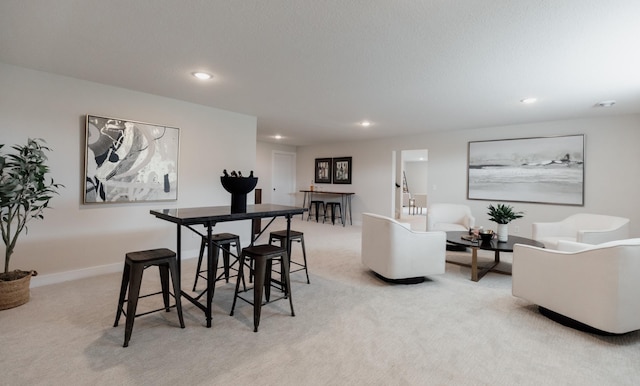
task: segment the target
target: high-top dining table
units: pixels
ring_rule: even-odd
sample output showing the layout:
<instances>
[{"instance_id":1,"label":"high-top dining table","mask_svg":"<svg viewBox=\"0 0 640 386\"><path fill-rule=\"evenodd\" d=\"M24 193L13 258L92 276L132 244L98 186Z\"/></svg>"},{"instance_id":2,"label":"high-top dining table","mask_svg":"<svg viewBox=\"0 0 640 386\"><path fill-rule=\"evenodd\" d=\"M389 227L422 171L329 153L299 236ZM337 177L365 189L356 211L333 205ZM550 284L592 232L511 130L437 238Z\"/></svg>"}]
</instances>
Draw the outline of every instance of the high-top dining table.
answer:
<instances>
[{"instance_id":1,"label":"high-top dining table","mask_svg":"<svg viewBox=\"0 0 640 386\"><path fill-rule=\"evenodd\" d=\"M252 233L251 245L269 227L276 217L285 217L287 222L287 239L290 233L290 224L292 216L303 214L307 208L270 204L247 205L246 212L238 213L232 213L230 206L221 206L190 208L178 208L151 210L150 213L156 217L176 224L177 243L176 249L178 272L177 278L179 288L181 288L181 231L183 226L209 240L207 259L207 290L194 298L181 289L181 295L202 310L206 317L207 327L211 327L212 321L212 303L215 287L215 270L218 264L217 255L213 251L214 242L212 240L213 228L218 222L223 222L269 218L273 218L267 224L255 237ZM201 224L205 227L206 233L194 227ZM199 299L206 293L206 300L204 305ZM287 252L290 256L289 243L286 243Z\"/></svg>"}]
</instances>

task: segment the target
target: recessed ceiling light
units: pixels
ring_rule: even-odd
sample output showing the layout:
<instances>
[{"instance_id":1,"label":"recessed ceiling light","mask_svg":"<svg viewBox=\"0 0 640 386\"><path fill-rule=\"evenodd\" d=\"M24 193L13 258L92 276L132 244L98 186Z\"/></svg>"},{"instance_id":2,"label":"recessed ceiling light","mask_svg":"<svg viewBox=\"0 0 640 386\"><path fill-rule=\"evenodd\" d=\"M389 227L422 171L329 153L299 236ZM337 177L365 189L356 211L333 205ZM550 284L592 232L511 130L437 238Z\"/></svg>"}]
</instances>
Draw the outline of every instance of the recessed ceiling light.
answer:
<instances>
[{"instance_id":1,"label":"recessed ceiling light","mask_svg":"<svg viewBox=\"0 0 640 386\"><path fill-rule=\"evenodd\" d=\"M602 101L597 104L598 107L611 107L617 102L614 100L605 100L607 101Z\"/></svg>"},{"instance_id":2,"label":"recessed ceiling light","mask_svg":"<svg viewBox=\"0 0 640 386\"><path fill-rule=\"evenodd\" d=\"M361 121L361 126L366 127L370 126L372 124L368 121L363 121L362 123Z\"/></svg>"},{"instance_id":3,"label":"recessed ceiling light","mask_svg":"<svg viewBox=\"0 0 640 386\"><path fill-rule=\"evenodd\" d=\"M192 75L197 78L201 80L208 80L212 78L213 76L210 74L203 72L193 72Z\"/></svg>"},{"instance_id":4,"label":"recessed ceiling light","mask_svg":"<svg viewBox=\"0 0 640 386\"><path fill-rule=\"evenodd\" d=\"M280 140L278 139L282 139L282 136L280 135L275 135L274 138Z\"/></svg>"},{"instance_id":5,"label":"recessed ceiling light","mask_svg":"<svg viewBox=\"0 0 640 386\"><path fill-rule=\"evenodd\" d=\"M530 98L525 98L520 101L523 103L528 104L535 103L537 100L537 98L529 97Z\"/></svg>"}]
</instances>

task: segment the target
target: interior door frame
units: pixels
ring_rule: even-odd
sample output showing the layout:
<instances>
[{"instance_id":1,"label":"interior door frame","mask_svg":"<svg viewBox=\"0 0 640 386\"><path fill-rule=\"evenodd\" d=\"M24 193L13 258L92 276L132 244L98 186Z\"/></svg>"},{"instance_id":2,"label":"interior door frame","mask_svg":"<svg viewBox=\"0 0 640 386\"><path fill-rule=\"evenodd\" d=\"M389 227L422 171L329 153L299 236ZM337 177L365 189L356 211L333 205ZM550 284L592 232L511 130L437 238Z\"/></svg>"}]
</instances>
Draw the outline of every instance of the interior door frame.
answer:
<instances>
[{"instance_id":1,"label":"interior door frame","mask_svg":"<svg viewBox=\"0 0 640 386\"><path fill-rule=\"evenodd\" d=\"M291 173L290 184L291 194L288 201L288 205L295 205L296 170L296 158L297 154L294 152L290 152L279 150L272 150L272 162L271 191L272 203L277 203L273 199L275 195L274 192L276 188L276 181L277 175L281 175L277 169L276 164L276 155L285 155L291 157Z\"/></svg>"}]
</instances>

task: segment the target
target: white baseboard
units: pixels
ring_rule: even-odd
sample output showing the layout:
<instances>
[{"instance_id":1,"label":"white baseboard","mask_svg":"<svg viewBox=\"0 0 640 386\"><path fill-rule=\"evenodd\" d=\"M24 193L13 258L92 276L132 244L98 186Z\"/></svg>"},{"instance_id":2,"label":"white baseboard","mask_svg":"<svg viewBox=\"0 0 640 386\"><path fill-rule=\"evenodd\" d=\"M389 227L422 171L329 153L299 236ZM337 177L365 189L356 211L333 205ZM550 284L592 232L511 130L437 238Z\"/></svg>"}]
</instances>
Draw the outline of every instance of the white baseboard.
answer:
<instances>
[{"instance_id":1,"label":"white baseboard","mask_svg":"<svg viewBox=\"0 0 640 386\"><path fill-rule=\"evenodd\" d=\"M99 266L70 271L63 272L44 275L40 275L32 277L30 283L30 287L33 288L53 284L92 277L111 273L122 272L123 267L123 263L116 263ZM197 257L198 255L198 251L186 251L182 254L188 257L184 257L181 259L186 260Z\"/></svg>"}]
</instances>

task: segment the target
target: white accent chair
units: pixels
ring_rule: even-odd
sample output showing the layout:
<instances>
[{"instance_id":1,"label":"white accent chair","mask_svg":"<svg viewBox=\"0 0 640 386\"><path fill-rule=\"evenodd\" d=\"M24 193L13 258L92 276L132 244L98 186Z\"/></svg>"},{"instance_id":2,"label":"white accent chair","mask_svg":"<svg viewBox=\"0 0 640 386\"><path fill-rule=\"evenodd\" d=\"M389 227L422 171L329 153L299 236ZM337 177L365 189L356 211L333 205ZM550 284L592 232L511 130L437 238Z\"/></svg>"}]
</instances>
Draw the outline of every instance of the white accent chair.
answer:
<instances>
[{"instance_id":1,"label":"white accent chair","mask_svg":"<svg viewBox=\"0 0 640 386\"><path fill-rule=\"evenodd\" d=\"M410 225L401 223L388 217L370 213L362 213L362 237L361 260L363 264L387 281L406 283L418 283L424 281L425 276L445 273L445 254L446 236L444 232L437 232L414 231L410 229Z\"/></svg>"},{"instance_id":2,"label":"white accent chair","mask_svg":"<svg viewBox=\"0 0 640 386\"><path fill-rule=\"evenodd\" d=\"M595 214L580 213L570 216L563 220L556 222L537 222L532 224L532 236L534 240L541 242L548 248L556 249L560 240L570 241L588 244L599 244L610 241L625 239L629 238L629 219L627 218Z\"/></svg>"},{"instance_id":3,"label":"white accent chair","mask_svg":"<svg viewBox=\"0 0 640 386\"><path fill-rule=\"evenodd\" d=\"M429 206L427 212L427 231L467 231L475 225L475 219L472 214L469 206L458 204L436 203Z\"/></svg>"},{"instance_id":4,"label":"white accent chair","mask_svg":"<svg viewBox=\"0 0 640 386\"><path fill-rule=\"evenodd\" d=\"M512 270L512 294L544 308L540 312L550 311L606 333L619 334L640 330L640 238L608 242L597 245L578 243L561 240L558 244L559 250L540 248L518 244L514 246Z\"/></svg>"}]
</instances>

